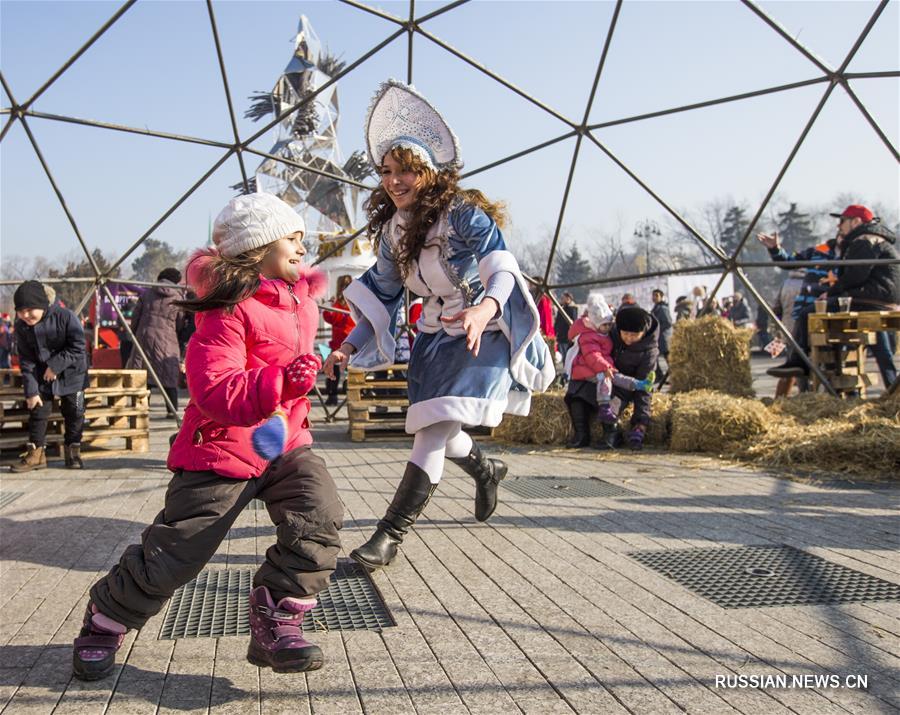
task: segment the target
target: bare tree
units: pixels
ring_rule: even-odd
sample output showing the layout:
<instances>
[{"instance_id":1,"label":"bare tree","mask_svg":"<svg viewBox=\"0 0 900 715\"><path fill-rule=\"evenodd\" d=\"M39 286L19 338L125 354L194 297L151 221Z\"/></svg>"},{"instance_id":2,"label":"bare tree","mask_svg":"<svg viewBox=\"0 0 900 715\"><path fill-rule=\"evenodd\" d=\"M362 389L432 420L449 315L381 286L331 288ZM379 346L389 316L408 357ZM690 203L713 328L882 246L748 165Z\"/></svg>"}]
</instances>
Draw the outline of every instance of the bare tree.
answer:
<instances>
[{"instance_id":1,"label":"bare tree","mask_svg":"<svg viewBox=\"0 0 900 715\"><path fill-rule=\"evenodd\" d=\"M552 230L547 226L541 226L542 237L532 241L527 241L512 227L506 232L510 237L509 248L518 261L521 271L526 275L543 277L549 259L552 234Z\"/></svg>"},{"instance_id":2,"label":"bare tree","mask_svg":"<svg viewBox=\"0 0 900 715\"><path fill-rule=\"evenodd\" d=\"M605 277L617 272L621 273L628 263L626 256L626 247L620 232L606 233L596 229L590 233L590 239L587 251L595 270L595 274L599 277Z\"/></svg>"},{"instance_id":3,"label":"bare tree","mask_svg":"<svg viewBox=\"0 0 900 715\"><path fill-rule=\"evenodd\" d=\"M715 265L719 263L718 259L698 241L696 237L680 222L670 216L665 219L663 226L663 241L660 243L665 245L664 251L670 258L674 267L679 268L700 265ZM680 210L679 214L709 240L711 237L704 230L691 212Z\"/></svg>"}]
</instances>

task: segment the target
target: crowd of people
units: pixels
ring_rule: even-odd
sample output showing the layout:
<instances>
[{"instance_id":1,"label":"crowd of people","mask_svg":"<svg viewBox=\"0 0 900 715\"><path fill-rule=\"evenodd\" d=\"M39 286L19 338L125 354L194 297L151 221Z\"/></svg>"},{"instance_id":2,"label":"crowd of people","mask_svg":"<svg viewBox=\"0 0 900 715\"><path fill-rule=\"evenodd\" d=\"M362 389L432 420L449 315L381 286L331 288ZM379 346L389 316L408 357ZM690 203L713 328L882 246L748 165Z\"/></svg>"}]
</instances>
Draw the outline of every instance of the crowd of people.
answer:
<instances>
[{"instance_id":1,"label":"crowd of people","mask_svg":"<svg viewBox=\"0 0 900 715\"><path fill-rule=\"evenodd\" d=\"M775 264L790 272L773 306L783 323L786 316L790 319L789 329L796 344L783 364L768 371L771 375L781 378L803 378L809 375L809 347L808 316L817 309L816 302L827 312L852 311L879 311L900 309L900 264L876 263L871 261L897 258L896 237L867 206L849 205L842 212L830 214L837 220L836 235L823 243L791 252L784 250L779 234L759 234L758 239L768 250ZM877 363L885 388L889 388L898 379L894 358L896 347L896 332L879 330L870 349ZM848 262L835 268L814 265L796 269L795 264L818 260Z\"/></svg>"},{"instance_id":2,"label":"crowd of people","mask_svg":"<svg viewBox=\"0 0 900 715\"><path fill-rule=\"evenodd\" d=\"M22 374L25 403L28 410L28 440L19 461L11 466L11 470L18 473L46 469L47 430L54 399L58 400L64 424L63 454L66 468L82 469L81 442L84 424L85 400L84 391L89 383L87 371L91 364L92 346L87 338L92 335L93 327L65 306L51 287L36 280L27 280L14 291L15 322L11 322L8 315L0 317L0 367L10 368L13 358ZM179 308L181 274L176 268L166 268L156 278L161 285L148 289L135 304L129 325L161 383L171 405L167 407L167 415L174 418L178 403L178 389L183 373L183 355L193 330L193 317ZM132 350L122 364L126 369L146 369L146 364L139 350Z\"/></svg>"},{"instance_id":3,"label":"crowd of people","mask_svg":"<svg viewBox=\"0 0 900 715\"><path fill-rule=\"evenodd\" d=\"M407 363L408 402L405 430L414 436L409 456L398 473L393 498L369 539L349 552L351 557L371 571L388 565L438 488L449 460L474 480L474 517L485 522L496 510L499 484L509 469L501 459L489 457L464 429L468 425L496 427L505 414L528 415L533 394L545 391L563 371L574 436L568 447L588 447L594 421L602 430L600 449L642 448L651 415L653 390L664 381L674 322L719 314L741 327L751 323L750 310L739 292L719 305L701 285L670 307L662 290L655 290L647 310L628 292L616 307L594 292L581 309L568 291L559 295L559 308L548 295L533 295L503 237L505 208L479 191L459 187L460 147L441 114L413 88L392 80L379 87L366 120L366 145L381 182L366 203L369 234L375 242L376 262L360 278L341 277L324 317L333 330L325 364L315 348L326 279L303 263L305 222L290 206L271 194L253 193L233 198L214 220L211 247L195 252L186 269L187 296L180 293L181 273L167 268L135 307L130 324L143 351L133 350L127 367L153 367L173 408L182 371L191 397L166 462L173 473L162 510L105 576L94 583L73 652L74 676L87 681L109 676L127 630L141 627L207 564L241 511L255 498L262 500L277 529L254 579L249 598L249 662L281 672L311 671L324 665L323 650L306 639L301 624L336 567L344 509L324 460L312 448L309 395L320 371L326 374L328 403L335 404L341 372L350 365L380 371L400 360ZM15 333L29 418L29 450L19 470L45 467L43 447L51 401L59 398L65 421L66 465L79 468L88 362L83 326L71 311L54 303L42 283L27 280L15 291ZM856 308L882 308L900 302L900 266L868 266L855 262L835 272L791 273L800 284L791 306L797 343L803 348L810 295L822 285L831 306L838 297L851 296ZM837 240L812 253L785 254L776 236L759 236L783 268L809 254L850 258L896 257L893 242L865 207L850 207L840 216ZM408 293L416 297L408 320L403 302ZM620 423L627 406L634 406L627 426ZM793 356L786 367L800 367Z\"/></svg>"}]
</instances>

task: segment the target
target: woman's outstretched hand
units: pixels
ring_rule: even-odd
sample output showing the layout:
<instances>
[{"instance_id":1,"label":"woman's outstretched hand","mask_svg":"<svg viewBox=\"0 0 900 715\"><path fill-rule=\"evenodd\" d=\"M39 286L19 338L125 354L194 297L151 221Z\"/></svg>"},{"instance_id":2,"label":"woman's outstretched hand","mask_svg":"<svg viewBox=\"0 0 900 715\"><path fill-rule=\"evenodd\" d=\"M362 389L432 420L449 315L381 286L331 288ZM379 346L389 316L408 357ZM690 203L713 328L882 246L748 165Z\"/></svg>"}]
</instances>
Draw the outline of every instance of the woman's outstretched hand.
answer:
<instances>
[{"instance_id":1,"label":"woman's outstretched hand","mask_svg":"<svg viewBox=\"0 0 900 715\"><path fill-rule=\"evenodd\" d=\"M353 353L353 349L346 344L331 352L324 363L323 370L324 374L330 379L336 379L335 366L346 367L349 360L349 356Z\"/></svg>"},{"instance_id":2,"label":"woman's outstretched hand","mask_svg":"<svg viewBox=\"0 0 900 715\"><path fill-rule=\"evenodd\" d=\"M495 316L499 308L497 301L492 298L487 298L479 304L463 310L451 316L442 316L440 320L449 325L461 325L466 334L466 346L473 356L477 356L480 349L481 337L486 326Z\"/></svg>"}]
</instances>

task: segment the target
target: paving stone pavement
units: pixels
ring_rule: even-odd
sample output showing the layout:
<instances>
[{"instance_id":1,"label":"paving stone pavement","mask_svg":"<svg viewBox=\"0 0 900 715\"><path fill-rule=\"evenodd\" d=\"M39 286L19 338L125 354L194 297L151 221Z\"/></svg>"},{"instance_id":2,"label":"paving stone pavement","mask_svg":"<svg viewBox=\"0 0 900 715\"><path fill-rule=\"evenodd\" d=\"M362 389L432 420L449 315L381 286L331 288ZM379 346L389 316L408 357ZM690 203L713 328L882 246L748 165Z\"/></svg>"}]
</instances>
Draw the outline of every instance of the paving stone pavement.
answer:
<instances>
[{"instance_id":1,"label":"paving stone pavement","mask_svg":"<svg viewBox=\"0 0 900 715\"><path fill-rule=\"evenodd\" d=\"M398 625L379 631L335 631L311 635L326 652L326 668L310 674L278 675L245 661L246 637L158 639L165 611L125 639L114 677L88 684L70 678L71 642L79 627L90 585L111 566L161 508L169 475L163 463L174 423L153 410L151 453L89 460L83 473L54 468L25 475L2 474L0 491L22 495L0 508L0 707L3 713L335 713L428 713L535 713L891 713L900 710L900 602L725 609L631 559L631 551L784 543L892 583L900 583L897 506L900 489L826 488L691 455L514 449L489 443L486 450L507 460L511 476L598 477L636 492L633 497L525 499L502 487L500 508L488 524L473 521L473 483L453 464L394 565L373 578ZM393 493L408 454L409 441L348 442L345 423L327 424L315 421L316 449L326 460L345 504L344 555L368 537ZM274 534L265 509L242 512L208 569L247 568L259 563ZM809 675L838 675L842 687L723 687L718 679ZM867 689L844 687L847 675L869 676Z\"/></svg>"}]
</instances>

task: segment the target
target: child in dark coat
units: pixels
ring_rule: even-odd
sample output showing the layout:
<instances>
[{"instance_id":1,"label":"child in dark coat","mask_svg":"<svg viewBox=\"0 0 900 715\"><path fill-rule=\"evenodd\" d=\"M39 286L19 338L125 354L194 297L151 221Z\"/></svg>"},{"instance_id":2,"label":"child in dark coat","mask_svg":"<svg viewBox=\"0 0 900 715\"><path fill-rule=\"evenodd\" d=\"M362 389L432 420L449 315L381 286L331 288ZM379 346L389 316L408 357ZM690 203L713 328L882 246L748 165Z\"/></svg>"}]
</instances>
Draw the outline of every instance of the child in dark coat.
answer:
<instances>
[{"instance_id":1,"label":"child in dark coat","mask_svg":"<svg viewBox=\"0 0 900 715\"><path fill-rule=\"evenodd\" d=\"M13 294L16 313L15 333L26 403L29 413L29 441L20 462L11 466L12 472L24 472L46 468L45 443L47 428L54 398L59 398L65 426L64 449L66 467L83 469L80 451L85 409L84 391L88 384L85 338L80 321L72 311L57 305L51 305L44 285L34 279L21 284Z\"/></svg>"},{"instance_id":2,"label":"child in dark coat","mask_svg":"<svg viewBox=\"0 0 900 715\"><path fill-rule=\"evenodd\" d=\"M566 371L569 378L567 393L564 398L573 424L573 439L566 445L571 448L590 446L590 423L596 413L602 423L615 423L616 417L611 408L611 399L613 388L618 387L627 392L638 390L649 391L652 386L652 377L639 381L618 371L615 364L614 351L614 342L611 336L613 315L603 296L594 294L590 297L584 314L569 327L568 338L572 345L566 356Z\"/></svg>"},{"instance_id":3,"label":"child in dark coat","mask_svg":"<svg viewBox=\"0 0 900 715\"><path fill-rule=\"evenodd\" d=\"M659 323L651 314L637 306L621 308L615 316L615 328L612 333L613 347L613 358L617 372L625 376L652 383L659 354L658 342L659 332ZM651 415L651 395L649 390L631 389L614 383L610 403L610 414L600 418L604 423L604 436L602 448L614 448L618 435L617 420L623 409L630 403L634 403L634 410L627 435L627 441L632 450L641 450Z\"/></svg>"}]
</instances>

